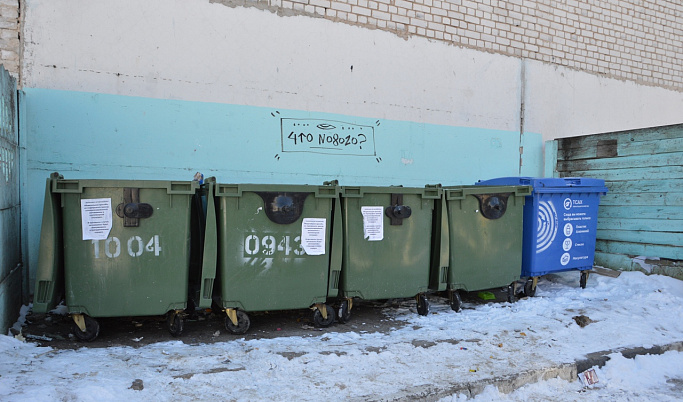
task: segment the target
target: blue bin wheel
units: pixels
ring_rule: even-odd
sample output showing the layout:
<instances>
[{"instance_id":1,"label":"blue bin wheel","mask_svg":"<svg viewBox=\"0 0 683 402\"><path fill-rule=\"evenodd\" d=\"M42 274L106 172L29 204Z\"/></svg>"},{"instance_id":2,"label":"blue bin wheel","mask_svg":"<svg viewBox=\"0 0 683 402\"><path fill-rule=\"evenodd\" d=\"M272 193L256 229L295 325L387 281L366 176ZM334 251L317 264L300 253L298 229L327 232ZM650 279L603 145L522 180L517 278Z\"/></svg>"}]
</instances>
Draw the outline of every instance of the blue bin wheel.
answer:
<instances>
[{"instance_id":1,"label":"blue bin wheel","mask_svg":"<svg viewBox=\"0 0 683 402\"><path fill-rule=\"evenodd\" d=\"M449 300L451 309L455 312L460 312L462 308L462 299L460 293L456 290L454 290L449 292Z\"/></svg>"},{"instance_id":2,"label":"blue bin wheel","mask_svg":"<svg viewBox=\"0 0 683 402\"><path fill-rule=\"evenodd\" d=\"M416 296L417 302L417 310L418 314L424 316L428 315L430 306L425 295L424 294L420 294Z\"/></svg>"},{"instance_id":3,"label":"blue bin wheel","mask_svg":"<svg viewBox=\"0 0 683 402\"><path fill-rule=\"evenodd\" d=\"M172 336L177 337L181 335L183 331L184 327L184 321L180 314L174 311L170 311L167 316L167 328L169 332Z\"/></svg>"},{"instance_id":4,"label":"blue bin wheel","mask_svg":"<svg viewBox=\"0 0 683 402\"><path fill-rule=\"evenodd\" d=\"M95 340L99 334L100 328L98 321L91 317L87 315L83 315L86 329L85 332L81 331L77 324L74 321L72 328L72 332L77 339L81 341L89 342Z\"/></svg>"},{"instance_id":5,"label":"blue bin wheel","mask_svg":"<svg viewBox=\"0 0 683 402\"><path fill-rule=\"evenodd\" d=\"M589 276L589 272L585 271L582 271L581 273L580 282L580 286L583 290L584 289L586 288L587 282Z\"/></svg>"},{"instance_id":6,"label":"blue bin wheel","mask_svg":"<svg viewBox=\"0 0 683 402\"><path fill-rule=\"evenodd\" d=\"M236 310L237 320L237 325L233 324L229 317L225 316L225 326L226 330L232 334L236 334L237 335L246 333L250 327L250 320L248 315L244 312L240 310Z\"/></svg>"},{"instance_id":7,"label":"blue bin wheel","mask_svg":"<svg viewBox=\"0 0 683 402\"><path fill-rule=\"evenodd\" d=\"M334 309L330 306L325 304L326 313L328 318L324 318L320 310L319 309L315 309L313 318L315 325L322 328L329 327L334 322L335 318L335 313Z\"/></svg>"}]
</instances>

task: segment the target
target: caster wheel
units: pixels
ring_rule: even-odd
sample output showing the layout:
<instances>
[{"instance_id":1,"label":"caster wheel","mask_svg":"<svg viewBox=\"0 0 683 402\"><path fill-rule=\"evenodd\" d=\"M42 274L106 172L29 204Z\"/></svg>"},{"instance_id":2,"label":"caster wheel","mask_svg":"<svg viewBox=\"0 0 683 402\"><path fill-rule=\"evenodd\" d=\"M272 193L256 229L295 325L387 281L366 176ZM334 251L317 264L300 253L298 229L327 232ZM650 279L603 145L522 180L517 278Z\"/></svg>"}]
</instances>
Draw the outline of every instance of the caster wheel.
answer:
<instances>
[{"instance_id":1,"label":"caster wheel","mask_svg":"<svg viewBox=\"0 0 683 402\"><path fill-rule=\"evenodd\" d=\"M421 294L417 296L417 310L418 314L424 316L428 315L430 306L425 295Z\"/></svg>"},{"instance_id":2,"label":"caster wheel","mask_svg":"<svg viewBox=\"0 0 683 402\"><path fill-rule=\"evenodd\" d=\"M333 308L325 303L324 307L326 311L327 318L324 318L321 311L319 309L315 309L313 317L314 322L316 326L324 328L331 326L335 319L335 313Z\"/></svg>"},{"instance_id":3,"label":"caster wheel","mask_svg":"<svg viewBox=\"0 0 683 402\"><path fill-rule=\"evenodd\" d=\"M449 300L451 309L456 312L460 312L462 307L462 299L460 294L456 289L455 291L451 291L449 294Z\"/></svg>"},{"instance_id":4,"label":"caster wheel","mask_svg":"<svg viewBox=\"0 0 683 402\"><path fill-rule=\"evenodd\" d=\"M528 278L524 286L524 295L528 297L534 297L536 293L536 282L535 278Z\"/></svg>"},{"instance_id":5,"label":"caster wheel","mask_svg":"<svg viewBox=\"0 0 683 402\"><path fill-rule=\"evenodd\" d=\"M180 314L173 312L169 312L167 318L167 328L172 336L177 337L181 335L184 328L184 321Z\"/></svg>"},{"instance_id":6,"label":"caster wheel","mask_svg":"<svg viewBox=\"0 0 683 402\"><path fill-rule=\"evenodd\" d=\"M250 327L250 320L247 314L240 310L236 310L237 320L237 325L234 325L232 321L229 317L225 316L225 326L226 330L232 334L236 334L237 335L246 333Z\"/></svg>"},{"instance_id":7,"label":"caster wheel","mask_svg":"<svg viewBox=\"0 0 683 402\"><path fill-rule=\"evenodd\" d=\"M583 271L581 272L580 283L580 287L583 289L585 289L587 284L588 276L589 278L589 273L585 271Z\"/></svg>"},{"instance_id":8,"label":"caster wheel","mask_svg":"<svg viewBox=\"0 0 683 402\"><path fill-rule=\"evenodd\" d=\"M348 322L351 316L351 310L349 300L343 300L340 305L338 312L338 320L340 323L344 323Z\"/></svg>"},{"instance_id":9,"label":"caster wheel","mask_svg":"<svg viewBox=\"0 0 683 402\"><path fill-rule=\"evenodd\" d=\"M87 315L83 315L85 323L86 330L83 332L75 322L73 323L72 332L77 339L81 341L89 342L95 340L99 334L100 328L99 322L93 318Z\"/></svg>"}]
</instances>

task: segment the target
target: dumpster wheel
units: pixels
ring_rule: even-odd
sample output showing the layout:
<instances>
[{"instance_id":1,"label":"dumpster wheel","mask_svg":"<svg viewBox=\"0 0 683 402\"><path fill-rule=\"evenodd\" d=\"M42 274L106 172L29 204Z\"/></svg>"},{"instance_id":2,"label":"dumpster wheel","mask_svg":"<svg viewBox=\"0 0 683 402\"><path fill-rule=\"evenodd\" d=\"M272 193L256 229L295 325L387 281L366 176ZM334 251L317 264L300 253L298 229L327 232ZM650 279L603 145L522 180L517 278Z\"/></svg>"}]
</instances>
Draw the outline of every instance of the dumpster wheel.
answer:
<instances>
[{"instance_id":1,"label":"dumpster wheel","mask_svg":"<svg viewBox=\"0 0 683 402\"><path fill-rule=\"evenodd\" d=\"M524 285L524 295L527 297L534 297L536 293L536 292L538 277L532 277L527 279Z\"/></svg>"},{"instance_id":2,"label":"dumpster wheel","mask_svg":"<svg viewBox=\"0 0 683 402\"><path fill-rule=\"evenodd\" d=\"M334 309L330 306L326 304L316 304L314 308L313 320L316 326L321 327L329 327L334 321L335 317L335 313ZM324 315L322 309L324 308L325 310Z\"/></svg>"},{"instance_id":3,"label":"dumpster wheel","mask_svg":"<svg viewBox=\"0 0 683 402\"><path fill-rule=\"evenodd\" d=\"M424 316L428 315L430 306L428 301L425 295L423 294L419 294L416 296L417 304L417 310L418 314Z\"/></svg>"},{"instance_id":4,"label":"dumpster wheel","mask_svg":"<svg viewBox=\"0 0 683 402\"><path fill-rule=\"evenodd\" d=\"M507 300L509 303L513 303L517 300L515 294L516 282L514 282L507 286Z\"/></svg>"},{"instance_id":5,"label":"dumpster wheel","mask_svg":"<svg viewBox=\"0 0 683 402\"><path fill-rule=\"evenodd\" d=\"M449 291L449 303L452 310L456 312L460 312L462 307L462 299L460 293L456 290L453 290Z\"/></svg>"},{"instance_id":6,"label":"dumpster wheel","mask_svg":"<svg viewBox=\"0 0 683 402\"><path fill-rule=\"evenodd\" d=\"M177 337L181 335L183 331L184 327L184 321L182 315L177 311L170 311L167 315L167 322L166 320L168 330L172 336Z\"/></svg>"},{"instance_id":7,"label":"dumpster wheel","mask_svg":"<svg viewBox=\"0 0 683 402\"><path fill-rule=\"evenodd\" d=\"M72 317L74 321L72 329L72 332L77 339L81 341L85 341L89 342L95 340L99 334L100 328L98 321L91 317L87 315L83 314L73 314Z\"/></svg>"},{"instance_id":8,"label":"dumpster wheel","mask_svg":"<svg viewBox=\"0 0 683 402\"><path fill-rule=\"evenodd\" d=\"M340 323L344 323L348 322L351 316L352 303L352 299L348 298L341 301L340 306L338 312L338 320Z\"/></svg>"},{"instance_id":9,"label":"dumpster wheel","mask_svg":"<svg viewBox=\"0 0 683 402\"><path fill-rule=\"evenodd\" d=\"M580 282L580 287L583 289L585 289L587 284L587 281L589 276L589 272L585 271L581 271Z\"/></svg>"},{"instance_id":10,"label":"dumpster wheel","mask_svg":"<svg viewBox=\"0 0 683 402\"><path fill-rule=\"evenodd\" d=\"M243 311L229 308L225 310L227 315L225 319L225 326L226 330L233 334L237 335L246 333L250 327L250 320L248 315ZM231 319L231 314L234 316ZM233 318L235 322L233 322Z\"/></svg>"}]
</instances>

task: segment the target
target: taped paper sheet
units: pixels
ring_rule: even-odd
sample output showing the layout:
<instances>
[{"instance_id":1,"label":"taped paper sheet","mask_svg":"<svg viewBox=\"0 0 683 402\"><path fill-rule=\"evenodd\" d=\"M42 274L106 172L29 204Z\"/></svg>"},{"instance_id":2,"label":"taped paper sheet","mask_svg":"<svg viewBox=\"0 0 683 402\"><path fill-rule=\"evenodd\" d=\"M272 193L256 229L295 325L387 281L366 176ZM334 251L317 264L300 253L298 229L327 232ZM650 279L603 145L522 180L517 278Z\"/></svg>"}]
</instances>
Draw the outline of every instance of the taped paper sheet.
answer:
<instances>
[{"instance_id":1,"label":"taped paper sheet","mask_svg":"<svg viewBox=\"0 0 683 402\"><path fill-rule=\"evenodd\" d=\"M103 198L99 199L81 199L82 230L83 240L107 240L112 226L112 211L110 198Z\"/></svg>"},{"instance_id":2,"label":"taped paper sheet","mask_svg":"<svg viewBox=\"0 0 683 402\"><path fill-rule=\"evenodd\" d=\"M301 244L307 255L321 255L325 254L326 218L304 218L302 222L302 227Z\"/></svg>"},{"instance_id":3,"label":"taped paper sheet","mask_svg":"<svg viewBox=\"0 0 683 402\"><path fill-rule=\"evenodd\" d=\"M379 241L383 240L383 235L384 207L380 206L362 206L361 211L363 216L364 238L369 241Z\"/></svg>"}]
</instances>

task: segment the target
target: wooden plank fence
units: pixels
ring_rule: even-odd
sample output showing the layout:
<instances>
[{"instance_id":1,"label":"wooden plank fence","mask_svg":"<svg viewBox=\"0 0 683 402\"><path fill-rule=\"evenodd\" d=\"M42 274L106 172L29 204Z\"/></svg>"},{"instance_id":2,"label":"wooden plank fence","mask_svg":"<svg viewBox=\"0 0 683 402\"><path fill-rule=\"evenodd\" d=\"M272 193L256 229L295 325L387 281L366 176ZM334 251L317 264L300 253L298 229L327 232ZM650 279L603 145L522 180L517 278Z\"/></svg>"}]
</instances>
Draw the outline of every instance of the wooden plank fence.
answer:
<instances>
[{"instance_id":1,"label":"wooden plank fence","mask_svg":"<svg viewBox=\"0 0 683 402\"><path fill-rule=\"evenodd\" d=\"M601 201L598 219L595 265L624 270L642 270L652 273L660 273L683 279L683 124L558 139L547 143L546 162L555 169L545 173L557 177L591 177L604 179L609 192Z\"/></svg>"}]
</instances>

